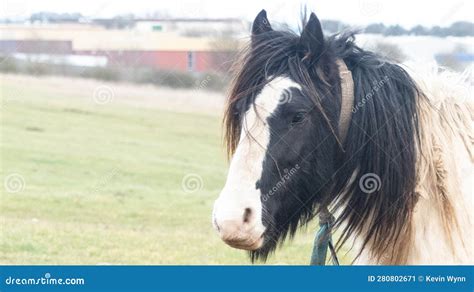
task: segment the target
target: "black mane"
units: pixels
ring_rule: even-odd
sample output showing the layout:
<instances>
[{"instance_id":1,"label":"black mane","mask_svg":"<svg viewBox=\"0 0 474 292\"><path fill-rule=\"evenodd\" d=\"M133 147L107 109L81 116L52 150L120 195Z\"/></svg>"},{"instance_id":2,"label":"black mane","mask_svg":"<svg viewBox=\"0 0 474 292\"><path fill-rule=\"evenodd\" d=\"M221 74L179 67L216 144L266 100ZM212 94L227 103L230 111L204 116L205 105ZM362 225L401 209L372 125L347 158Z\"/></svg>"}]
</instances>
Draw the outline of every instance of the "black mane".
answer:
<instances>
[{"instance_id":1,"label":"black mane","mask_svg":"<svg viewBox=\"0 0 474 292\"><path fill-rule=\"evenodd\" d=\"M325 126L332 132L334 141L339 141L338 128L341 99L341 82L335 60L342 59L352 73L354 85L354 106L348 134L344 144L334 144L336 149L328 149L328 153L334 153L331 177L322 183L317 192L311 194L305 204L298 209L287 211L292 213L288 222L282 222L272 244L250 253L252 260L260 259L265 260L288 235L292 237L300 225L305 224L319 212L318 206L330 206L338 216L336 226L344 224L338 244L340 248L352 235L359 234L363 236L363 249L369 243L374 257L379 258L389 253L393 262L403 262L403 253L393 249L401 239L408 240L410 236L410 217L417 198L415 191L418 125L417 100L420 94L415 83L405 70L398 65L359 47L354 42L354 33L346 33L333 36L326 39L321 53L315 58L308 60L299 45L300 36L290 31L271 31L256 37L244 52L237 71L224 119L228 152L232 154L238 142L242 117L261 89L274 77L284 75L302 85L305 95L310 97L326 122ZM363 192L359 186L362 175L376 174L381 180L380 188L369 194ZM316 170L321 166L313 165Z\"/></svg>"},{"instance_id":2,"label":"black mane","mask_svg":"<svg viewBox=\"0 0 474 292\"><path fill-rule=\"evenodd\" d=\"M418 100L423 94L419 91L415 82L403 68L371 52L363 50L354 44L353 34L346 34L339 38L331 38L331 48L337 57L343 59L352 73L354 84L354 104L351 121L343 153L340 159L338 170L334 175L335 183L333 191L322 204L333 204L334 211L341 208L342 212L337 219L338 224L345 223L346 227L342 231L339 246L355 233L363 233L364 239L362 250L369 243L376 259L388 254L387 262L402 263L406 260L406 251L393 249L399 247L400 240L409 240L411 235L410 225L412 212L417 199L415 192L416 178L417 145L419 141ZM359 184L363 174L375 173L380 179L380 189L368 194L363 192ZM358 174L351 180L353 173Z\"/></svg>"}]
</instances>

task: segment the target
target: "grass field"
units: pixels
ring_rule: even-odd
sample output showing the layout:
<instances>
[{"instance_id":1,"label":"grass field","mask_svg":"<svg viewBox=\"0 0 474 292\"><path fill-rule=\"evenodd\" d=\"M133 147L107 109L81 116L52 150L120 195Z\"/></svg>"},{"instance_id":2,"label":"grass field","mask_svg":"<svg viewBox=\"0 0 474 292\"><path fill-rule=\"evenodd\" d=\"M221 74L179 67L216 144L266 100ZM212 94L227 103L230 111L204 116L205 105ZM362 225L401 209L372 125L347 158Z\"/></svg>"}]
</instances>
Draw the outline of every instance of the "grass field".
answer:
<instances>
[{"instance_id":1,"label":"grass field","mask_svg":"<svg viewBox=\"0 0 474 292\"><path fill-rule=\"evenodd\" d=\"M114 90L113 99L104 104L94 103L94 91L105 84L93 81L81 81L57 78L53 80L21 76L3 76L2 77L2 101L1 116L2 174L0 264L246 264L250 263L246 253L226 246L217 236L210 223L212 205L225 181L226 163L221 144L219 111L191 110L173 110L160 105L159 94L153 103L132 103L134 88L127 88L130 97L121 98L121 86L110 84L104 85ZM273 264L307 264L311 252L315 223L299 233L293 241L283 247L266 263ZM183 178L190 174L197 175L202 181L202 187L193 193L185 192L182 185ZM144 90L137 88L137 99L143 98Z\"/></svg>"}]
</instances>

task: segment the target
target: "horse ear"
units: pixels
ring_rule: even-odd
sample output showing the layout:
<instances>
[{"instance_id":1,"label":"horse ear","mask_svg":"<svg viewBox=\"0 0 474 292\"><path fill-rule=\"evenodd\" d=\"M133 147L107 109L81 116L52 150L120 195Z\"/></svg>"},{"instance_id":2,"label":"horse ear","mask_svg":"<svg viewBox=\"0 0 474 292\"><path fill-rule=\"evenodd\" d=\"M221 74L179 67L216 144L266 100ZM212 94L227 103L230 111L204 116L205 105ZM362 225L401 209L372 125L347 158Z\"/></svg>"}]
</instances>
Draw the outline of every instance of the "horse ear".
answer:
<instances>
[{"instance_id":1,"label":"horse ear","mask_svg":"<svg viewBox=\"0 0 474 292\"><path fill-rule=\"evenodd\" d=\"M257 36L263 33L268 32L273 30L267 18L267 14L265 10L262 10L256 17L253 23L252 28L252 40L254 40L256 35Z\"/></svg>"},{"instance_id":2,"label":"horse ear","mask_svg":"<svg viewBox=\"0 0 474 292\"><path fill-rule=\"evenodd\" d=\"M321 24L319 20L315 14L311 13L310 17L303 30L301 34L300 41L300 45L303 50L303 60L307 60L311 62L316 61L320 56L323 52L324 48L324 38Z\"/></svg>"}]
</instances>

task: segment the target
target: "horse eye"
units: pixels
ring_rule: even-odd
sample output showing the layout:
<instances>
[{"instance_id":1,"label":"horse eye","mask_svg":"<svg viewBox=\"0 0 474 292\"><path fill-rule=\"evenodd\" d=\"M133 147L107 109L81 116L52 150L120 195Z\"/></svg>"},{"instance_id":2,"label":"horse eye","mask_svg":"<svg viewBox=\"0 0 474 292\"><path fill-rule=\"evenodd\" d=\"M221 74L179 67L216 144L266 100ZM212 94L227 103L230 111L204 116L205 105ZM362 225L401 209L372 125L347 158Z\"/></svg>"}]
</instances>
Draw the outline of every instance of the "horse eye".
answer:
<instances>
[{"instance_id":1,"label":"horse eye","mask_svg":"<svg viewBox=\"0 0 474 292\"><path fill-rule=\"evenodd\" d=\"M304 112L300 112L296 114L295 114L292 119L291 123L293 124L297 124L302 122L305 118L306 117L306 113Z\"/></svg>"}]
</instances>

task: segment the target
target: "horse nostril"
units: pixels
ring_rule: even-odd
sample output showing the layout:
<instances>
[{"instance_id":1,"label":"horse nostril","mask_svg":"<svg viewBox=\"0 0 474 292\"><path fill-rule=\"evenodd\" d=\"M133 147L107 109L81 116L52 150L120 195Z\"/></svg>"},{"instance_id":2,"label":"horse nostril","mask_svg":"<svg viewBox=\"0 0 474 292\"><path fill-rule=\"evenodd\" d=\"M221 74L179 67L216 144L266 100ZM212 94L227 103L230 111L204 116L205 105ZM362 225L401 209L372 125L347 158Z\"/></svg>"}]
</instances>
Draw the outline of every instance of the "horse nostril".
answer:
<instances>
[{"instance_id":1,"label":"horse nostril","mask_svg":"<svg viewBox=\"0 0 474 292\"><path fill-rule=\"evenodd\" d=\"M251 208L246 208L244 212L243 218L243 222L246 223L250 222L251 217L252 213L252 212Z\"/></svg>"}]
</instances>

